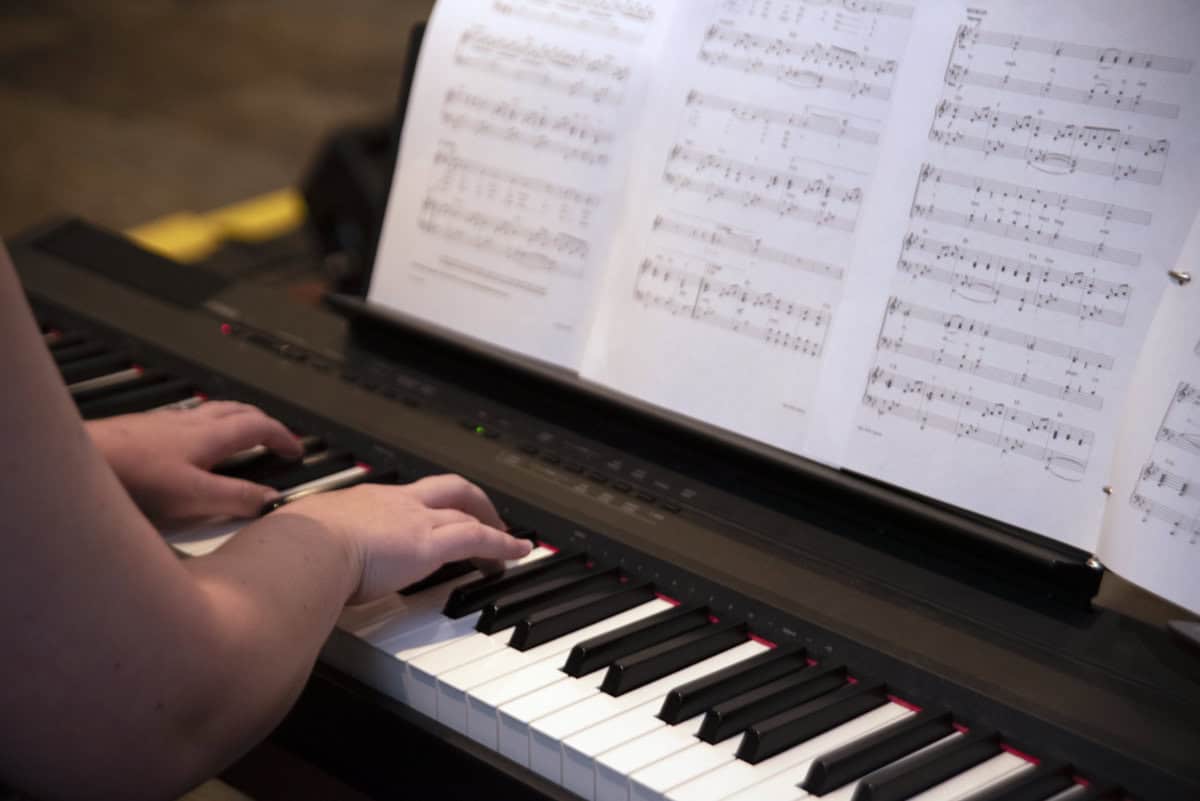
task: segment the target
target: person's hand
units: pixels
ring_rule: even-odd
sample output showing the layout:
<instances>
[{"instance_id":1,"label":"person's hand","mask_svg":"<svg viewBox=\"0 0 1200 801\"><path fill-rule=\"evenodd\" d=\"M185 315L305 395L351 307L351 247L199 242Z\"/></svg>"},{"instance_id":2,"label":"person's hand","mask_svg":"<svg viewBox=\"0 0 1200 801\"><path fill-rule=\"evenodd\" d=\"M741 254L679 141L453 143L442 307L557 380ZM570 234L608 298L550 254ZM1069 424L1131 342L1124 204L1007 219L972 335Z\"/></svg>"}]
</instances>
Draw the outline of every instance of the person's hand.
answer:
<instances>
[{"instance_id":1,"label":"person's hand","mask_svg":"<svg viewBox=\"0 0 1200 801\"><path fill-rule=\"evenodd\" d=\"M227 457L260 444L286 458L300 458L303 448L285 426L254 407L236 402L212 401L190 410L167 410L109 418L86 423L88 432L142 512L157 525L179 524L191 520L224 516L246 517L255 515L263 505L278 495L273 489L248 481L216 475L209 470Z\"/></svg>"},{"instance_id":2,"label":"person's hand","mask_svg":"<svg viewBox=\"0 0 1200 801\"><path fill-rule=\"evenodd\" d=\"M490 500L480 488L456 475L439 475L401 486L364 484L345 490L311 496L286 506L268 516L300 515L318 522L346 541L361 578L348 603L366 603L424 578L446 562L473 559L483 570L498 569L501 561L521 558L530 552L532 543L510 536Z\"/></svg>"}]
</instances>

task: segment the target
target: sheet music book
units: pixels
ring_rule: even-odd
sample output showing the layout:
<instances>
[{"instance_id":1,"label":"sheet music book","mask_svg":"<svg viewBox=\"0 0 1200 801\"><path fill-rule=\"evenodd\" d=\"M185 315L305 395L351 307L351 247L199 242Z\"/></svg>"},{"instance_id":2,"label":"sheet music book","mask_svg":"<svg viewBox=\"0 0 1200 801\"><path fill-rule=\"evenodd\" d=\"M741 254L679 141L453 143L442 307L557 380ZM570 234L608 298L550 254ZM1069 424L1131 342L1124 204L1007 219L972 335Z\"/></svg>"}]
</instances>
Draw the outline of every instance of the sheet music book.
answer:
<instances>
[{"instance_id":1,"label":"sheet music book","mask_svg":"<svg viewBox=\"0 0 1200 801\"><path fill-rule=\"evenodd\" d=\"M369 299L577 374L583 379L798 455L857 472L1089 550L1158 593L1200 608L1184 577L1200 565L1200 459L1191 459L1200 429L1184 388L1200 387L1186 354L1161 362L1194 332L1195 291L1168 278L1171 269L1199 271L1200 246L1183 250L1200 202L1200 9L1190 0L1150 0L1132 12L1123 0L559 0L440 0L426 33ZM1173 570L1156 567L1167 552Z\"/></svg>"}]
</instances>

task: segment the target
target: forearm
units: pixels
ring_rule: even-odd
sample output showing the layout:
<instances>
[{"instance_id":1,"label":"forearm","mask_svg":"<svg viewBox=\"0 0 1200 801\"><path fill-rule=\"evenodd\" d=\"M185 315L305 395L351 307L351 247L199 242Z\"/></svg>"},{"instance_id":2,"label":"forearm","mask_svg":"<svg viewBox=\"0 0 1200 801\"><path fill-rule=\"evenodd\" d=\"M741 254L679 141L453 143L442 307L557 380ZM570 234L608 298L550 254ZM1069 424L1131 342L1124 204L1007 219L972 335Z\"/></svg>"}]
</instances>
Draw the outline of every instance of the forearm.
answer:
<instances>
[{"instance_id":1,"label":"forearm","mask_svg":"<svg viewBox=\"0 0 1200 801\"><path fill-rule=\"evenodd\" d=\"M207 664L219 666L217 680L204 683L209 713L194 733L200 753L223 752L232 758L266 734L286 712L301 691L321 647L355 586L361 569L358 556L344 540L310 517L284 510L249 525L213 554L184 562L204 601L211 621L214 652L201 655ZM231 743L230 732L239 732L240 741Z\"/></svg>"}]
</instances>

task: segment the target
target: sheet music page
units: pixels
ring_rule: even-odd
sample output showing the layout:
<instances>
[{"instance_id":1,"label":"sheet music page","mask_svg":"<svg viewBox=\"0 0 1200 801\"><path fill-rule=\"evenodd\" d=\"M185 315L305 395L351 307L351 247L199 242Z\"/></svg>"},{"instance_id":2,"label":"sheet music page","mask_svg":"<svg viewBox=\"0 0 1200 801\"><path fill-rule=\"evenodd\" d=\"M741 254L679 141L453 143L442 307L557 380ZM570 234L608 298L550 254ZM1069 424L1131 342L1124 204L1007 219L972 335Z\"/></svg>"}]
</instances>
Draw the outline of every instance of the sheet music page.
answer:
<instances>
[{"instance_id":1,"label":"sheet music page","mask_svg":"<svg viewBox=\"0 0 1200 801\"><path fill-rule=\"evenodd\" d=\"M1099 556L1113 571L1194 612L1200 613L1200 392L1200 236L1200 223L1194 227L1179 268L1194 276L1190 285L1168 287L1151 329L1129 395L1128 412L1117 446L1112 491L1108 501Z\"/></svg>"},{"instance_id":2,"label":"sheet music page","mask_svg":"<svg viewBox=\"0 0 1200 801\"><path fill-rule=\"evenodd\" d=\"M1096 549L1123 401L1148 324L1200 203L1200 67L1196 62L1200 5L1180 0L1157 0L1132 6L1119 0L1000 0L972 5L961 21L922 143L907 154L917 173L909 191L907 227L890 261L895 266L881 315L868 334L873 339L866 380L847 387L841 405L855 411L844 463L849 468L1087 549Z\"/></svg>"},{"instance_id":3,"label":"sheet music page","mask_svg":"<svg viewBox=\"0 0 1200 801\"><path fill-rule=\"evenodd\" d=\"M622 200L630 141L639 131L644 91L675 4L672 0L439 0L425 36L369 296L371 300L549 363L576 368L594 285L605 260Z\"/></svg>"},{"instance_id":4,"label":"sheet music page","mask_svg":"<svg viewBox=\"0 0 1200 801\"><path fill-rule=\"evenodd\" d=\"M878 156L894 122L898 76L928 54L908 51L919 12L913 0L693 0L676 20L650 100L654 125L642 131L629 190L631 201L597 308L581 375L658 405L793 452L808 453L805 444L812 422L812 402L823 363L833 358L827 340L856 267L855 252L876 193ZM939 25L936 0L924 4L927 24ZM952 21L939 39L948 48ZM935 57L930 62L935 75L945 60Z\"/></svg>"}]
</instances>

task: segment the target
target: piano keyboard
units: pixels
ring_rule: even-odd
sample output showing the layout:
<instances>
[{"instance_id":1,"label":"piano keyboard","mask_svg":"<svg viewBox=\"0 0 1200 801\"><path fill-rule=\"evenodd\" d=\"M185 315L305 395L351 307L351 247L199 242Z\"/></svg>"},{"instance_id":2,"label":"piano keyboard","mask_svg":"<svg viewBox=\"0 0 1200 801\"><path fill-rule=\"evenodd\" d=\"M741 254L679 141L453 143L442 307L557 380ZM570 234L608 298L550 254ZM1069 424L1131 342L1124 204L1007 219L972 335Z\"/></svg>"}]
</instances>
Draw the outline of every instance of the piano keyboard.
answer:
<instances>
[{"instance_id":1,"label":"piano keyboard","mask_svg":"<svg viewBox=\"0 0 1200 801\"><path fill-rule=\"evenodd\" d=\"M811 797L839 801L1090 801L1117 796L1106 789L1088 786L1065 765L1046 765L1006 745L1001 735L956 721L951 712L916 708L882 678L859 675L852 666L823 664L795 645L780 647L756 635L743 621L725 621L703 605L684 605L619 569L593 563L586 553L544 542L500 575L484 576L464 565L451 566L419 587L343 613L338 629L391 662L375 688L584 799L606 801L797 801ZM43 323L44 339L85 418L201 405L209 396L193 383L164 370L148 369L86 334ZM286 499L392 477L319 434L301 435L305 455L292 463L256 447L224 461L216 471L274 487ZM167 535L174 546L193 556L212 551L245 523L234 521ZM373 673L355 662L355 650L329 648L326 657L353 676Z\"/></svg>"},{"instance_id":2,"label":"piano keyboard","mask_svg":"<svg viewBox=\"0 0 1200 801\"><path fill-rule=\"evenodd\" d=\"M44 339L85 417L194 406L222 397L258 404L304 438L305 459L286 464L255 448L220 466L294 495L370 480L409 480L450 467L486 487L515 532L540 543L525 561L486 581L467 564L450 565L402 592L343 613L303 699L276 736L304 758L381 796L488 797L540 799L954 799L961 801L1192 801L1200 790L1194 758L1200 699L1181 659L1148 627L1105 608L1071 612L1035 597L1016 600L986 572L970 561L930 567L924 546L900 547L925 519L877 519L878 504L861 511L843 487L789 475L644 420L525 375L438 343L356 327L325 311L291 307L252 287L231 287L189 301L106 265L129 262L128 244L69 222L60 236L81 238L69 252L45 245L60 229L13 244L16 263L42 317ZM196 555L218 547L242 522L170 534L174 547ZM392 743L411 739L430 757L396 775Z\"/></svg>"}]
</instances>

